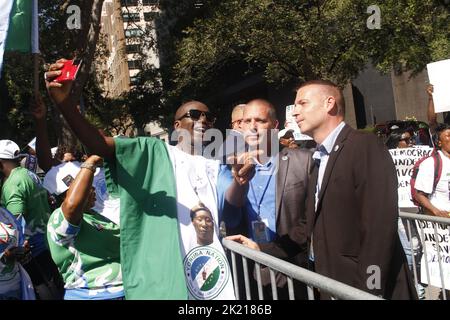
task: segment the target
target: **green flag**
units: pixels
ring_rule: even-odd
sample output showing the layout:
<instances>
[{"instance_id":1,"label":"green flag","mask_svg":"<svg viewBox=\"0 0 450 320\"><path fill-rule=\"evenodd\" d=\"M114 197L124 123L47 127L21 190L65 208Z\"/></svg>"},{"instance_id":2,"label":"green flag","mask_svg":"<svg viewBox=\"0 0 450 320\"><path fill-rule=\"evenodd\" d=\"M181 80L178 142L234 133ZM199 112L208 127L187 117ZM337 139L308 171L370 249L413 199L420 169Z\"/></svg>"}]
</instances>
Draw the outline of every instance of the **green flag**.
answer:
<instances>
[{"instance_id":1,"label":"green flag","mask_svg":"<svg viewBox=\"0 0 450 320\"><path fill-rule=\"evenodd\" d=\"M6 50L10 51L31 52L36 53L38 52L37 19L37 0L15 0L11 10L6 46Z\"/></svg>"},{"instance_id":2,"label":"green flag","mask_svg":"<svg viewBox=\"0 0 450 320\"><path fill-rule=\"evenodd\" d=\"M164 142L158 139L140 138L133 139L115 138L115 159L107 162L107 169L105 173L108 185L108 190L113 195L119 193L120 197L121 259L124 286L126 299L187 299L188 294L180 249L176 196L177 196L175 178L170 158Z\"/></svg>"}]
</instances>

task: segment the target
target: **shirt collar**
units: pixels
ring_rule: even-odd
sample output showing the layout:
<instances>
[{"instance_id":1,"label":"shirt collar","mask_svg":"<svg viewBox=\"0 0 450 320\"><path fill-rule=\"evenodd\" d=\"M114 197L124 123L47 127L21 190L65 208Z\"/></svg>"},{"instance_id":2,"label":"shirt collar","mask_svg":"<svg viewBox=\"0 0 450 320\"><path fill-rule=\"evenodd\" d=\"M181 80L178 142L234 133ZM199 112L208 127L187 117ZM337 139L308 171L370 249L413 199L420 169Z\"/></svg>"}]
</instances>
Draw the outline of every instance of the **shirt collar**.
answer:
<instances>
[{"instance_id":1,"label":"shirt collar","mask_svg":"<svg viewBox=\"0 0 450 320\"><path fill-rule=\"evenodd\" d=\"M326 138L321 145L318 146L317 150L328 155L329 154L330 154L339 134L345 125L345 121L342 121Z\"/></svg>"},{"instance_id":2,"label":"shirt collar","mask_svg":"<svg viewBox=\"0 0 450 320\"><path fill-rule=\"evenodd\" d=\"M256 162L255 168L256 170L265 171L271 170L274 158L273 155L265 164L261 164L259 161L255 159L255 164Z\"/></svg>"}]
</instances>

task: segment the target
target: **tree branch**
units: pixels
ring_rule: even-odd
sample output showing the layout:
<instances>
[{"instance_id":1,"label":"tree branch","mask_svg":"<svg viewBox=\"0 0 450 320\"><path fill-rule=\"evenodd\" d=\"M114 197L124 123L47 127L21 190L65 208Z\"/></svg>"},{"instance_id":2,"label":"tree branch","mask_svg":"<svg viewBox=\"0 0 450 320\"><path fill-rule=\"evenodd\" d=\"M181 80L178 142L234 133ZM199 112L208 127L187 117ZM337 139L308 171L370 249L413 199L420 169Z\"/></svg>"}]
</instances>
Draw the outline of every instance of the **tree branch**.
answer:
<instances>
[{"instance_id":1,"label":"tree branch","mask_svg":"<svg viewBox=\"0 0 450 320\"><path fill-rule=\"evenodd\" d=\"M102 7L104 0L94 0L93 2L91 19L90 21L89 32L87 38L86 49L83 55L83 63L81 69L75 82L72 91L72 96L74 99L74 101L79 101L84 85L87 81L93 60L95 53L96 45L98 41L99 37L100 26L101 14Z\"/></svg>"}]
</instances>

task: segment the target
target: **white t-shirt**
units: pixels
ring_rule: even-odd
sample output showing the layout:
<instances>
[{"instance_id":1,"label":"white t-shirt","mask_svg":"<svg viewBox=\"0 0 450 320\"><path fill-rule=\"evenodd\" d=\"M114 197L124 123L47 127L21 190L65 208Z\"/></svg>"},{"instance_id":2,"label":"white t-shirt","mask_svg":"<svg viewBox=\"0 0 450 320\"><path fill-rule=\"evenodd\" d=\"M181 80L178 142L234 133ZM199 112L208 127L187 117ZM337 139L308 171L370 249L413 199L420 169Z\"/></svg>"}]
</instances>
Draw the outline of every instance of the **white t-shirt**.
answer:
<instances>
[{"instance_id":1,"label":"white t-shirt","mask_svg":"<svg viewBox=\"0 0 450 320\"><path fill-rule=\"evenodd\" d=\"M433 194L434 171L435 173L434 164L434 159L430 157L423 161L420 165L415 184L415 189L419 190L430 195L429 198L431 204L440 210L450 211L450 159L440 151L438 151L442 161L442 170L440 179Z\"/></svg>"},{"instance_id":2,"label":"white t-shirt","mask_svg":"<svg viewBox=\"0 0 450 320\"><path fill-rule=\"evenodd\" d=\"M220 168L219 161L207 159L202 156L195 156L185 153L177 147L168 145L168 150L172 163L176 180L177 196L177 212L181 237L180 238L184 267L190 299L204 300L205 299L234 300L235 298L230 269L222 246L219 240L218 205L218 199L216 187ZM203 246L198 244L196 231L190 217L190 210L198 204L200 200L210 211L214 224L214 231L213 242Z\"/></svg>"}]
</instances>

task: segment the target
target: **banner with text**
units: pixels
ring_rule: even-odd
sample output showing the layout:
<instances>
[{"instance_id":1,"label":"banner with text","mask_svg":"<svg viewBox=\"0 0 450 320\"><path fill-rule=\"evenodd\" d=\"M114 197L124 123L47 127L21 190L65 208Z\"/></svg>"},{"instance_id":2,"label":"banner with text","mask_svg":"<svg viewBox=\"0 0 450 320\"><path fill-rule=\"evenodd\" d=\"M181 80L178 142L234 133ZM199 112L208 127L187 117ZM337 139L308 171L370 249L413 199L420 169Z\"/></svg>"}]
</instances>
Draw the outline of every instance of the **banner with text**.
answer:
<instances>
[{"instance_id":1,"label":"banner with text","mask_svg":"<svg viewBox=\"0 0 450 320\"><path fill-rule=\"evenodd\" d=\"M433 149L427 146L416 146L412 148L404 148L390 149L389 151L391 155L396 168L398 180L398 204L400 208L415 207L411 199L410 181L414 164L424 156L429 156Z\"/></svg>"},{"instance_id":2,"label":"banner with text","mask_svg":"<svg viewBox=\"0 0 450 320\"><path fill-rule=\"evenodd\" d=\"M437 287L442 287L441 272L439 265L439 261L441 261L443 281L446 289L450 289L450 246L448 225L447 225L425 221L417 221L417 227L423 229L423 239L425 247L423 251L423 255L421 261L421 282L427 284ZM428 280L428 274L426 270L428 264L429 276ZM437 233L434 232L435 224L437 228ZM421 231L419 233L422 238Z\"/></svg>"}]
</instances>

